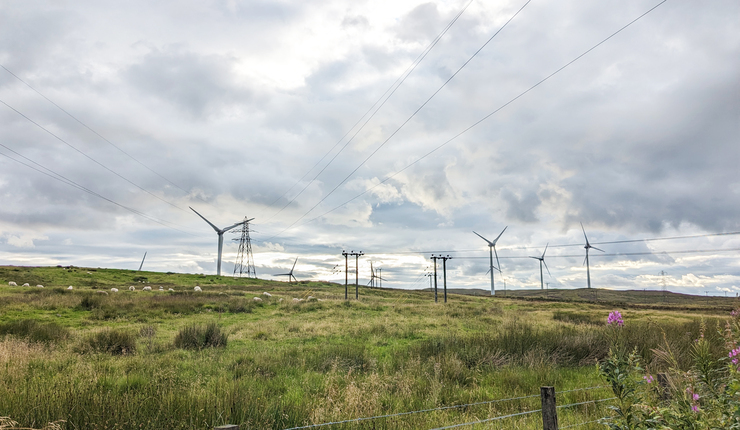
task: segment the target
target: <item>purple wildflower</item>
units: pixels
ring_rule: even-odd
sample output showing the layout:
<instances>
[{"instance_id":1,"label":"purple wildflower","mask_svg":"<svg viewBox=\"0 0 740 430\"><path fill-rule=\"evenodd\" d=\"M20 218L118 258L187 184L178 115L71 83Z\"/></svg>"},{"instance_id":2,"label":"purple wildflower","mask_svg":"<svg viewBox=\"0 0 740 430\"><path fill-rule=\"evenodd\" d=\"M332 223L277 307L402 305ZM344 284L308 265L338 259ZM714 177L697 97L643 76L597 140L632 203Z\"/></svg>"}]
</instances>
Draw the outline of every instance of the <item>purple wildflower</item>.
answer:
<instances>
[{"instance_id":1,"label":"purple wildflower","mask_svg":"<svg viewBox=\"0 0 740 430\"><path fill-rule=\"evenodd\" d=\"M620 327L624 325L624 321L623 321L621 313L618 311L614 311L609 313L607 321L608 326L609 325L613 325L615 324Z\"/></svg>"},{"instance_id":2,"label":"purple wildflower","mask_svg":"<svg viewBox=\"0 0 740 430\"><path fill-rule=\"evenodd\" d=\"M699 410L699 406L697 405L692 405L692 408L691 408L693 412L698 412Z\"/></svg>"},{"instance_id":3,"label":"purple wildflower","mask_svg":"<svg viewBox=\"0 0 740 430\"><path fill-rule=\"evenodd\" d=\"M648 384L652 383L654 380L653 376L651 375L647 375L643 376L643 378Z\"/></svg>"}]
</instances>

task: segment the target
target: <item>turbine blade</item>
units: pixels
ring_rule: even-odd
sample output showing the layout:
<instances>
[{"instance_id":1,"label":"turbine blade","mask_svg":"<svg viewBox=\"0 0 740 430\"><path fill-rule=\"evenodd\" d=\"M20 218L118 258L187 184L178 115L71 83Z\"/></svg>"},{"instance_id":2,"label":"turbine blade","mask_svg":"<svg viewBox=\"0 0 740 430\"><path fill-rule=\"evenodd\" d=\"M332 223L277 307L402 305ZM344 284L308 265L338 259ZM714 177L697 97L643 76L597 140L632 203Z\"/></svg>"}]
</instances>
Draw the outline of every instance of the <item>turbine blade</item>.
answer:
<instances>
[{"instance_id":1,"label":"turbine blade","mask_svg":"<svg viewBox=\"0 0 740 430\"><path fill-rule=\"evenodd\" d=\"M297 256L294 262L294 264L291 269L290 273L292 274L293 271L297 262L298 257Z\"/></svg>"},{"instance_id":2,"label":"turbine blade","mask_svg":"<svg viewBox=\"0 0 740 430\"><path fill-rule=\"evenodd\" d=\"M249 221L241 221L231 226L227 227L222 230L222 232L226 232L236 227L244 224Z\"/></svg>"},{"instance_id":3,"label":"turbine blade","mask_svg":"<svg viewBox=\"0 0 740 430\"><path fill-rule=\"evenodd\" d=\"M481 235L474 231L472 232L481 238L489 244L489 246L493 246L493 243Z\"/></svg>"},{"instance_id":4,"label":"turbine blade","mask_svg":"<svg viewBox=\"0 0 740 430\"><path fill-rule=\"evenodd\" d=\"M188 207L194 212L212 227L217 233L221 233L221 230L203 216L196 211L192 207Z\"/></svg>"},{"instance_id":5,"label":"turbine blade","mask_svg":"<svg viewBox=\"0 0 740 430\"><path fill-rule=\"evenodd\" d=\"M543 258L542 260L541 260L547 270L549 276L552 277L552 276L546 263Z\"/></svg>"},{"instance_id":6,"label":"turbine blade","mask_svg":"<svg viewBox=\"0 0 740 430\"><path fill-rule=\"evenodd\" d=\"M497 269L501 274L500 266L501 268L498 256L496 251L495 244L491 247L493 247L494 253L496 257L496 261L498 266Z\"/></svg>"},{"instance_id":7,"label":"turbine blade","mask_svg":"<svg viewBox=\"0 0 740 430\"><path fill-rule=\"evenodd\" d=\"M589 242L586 234L585 229L583 226L582 222L580 223L582 228L582 229L586 243L586 246L589 247L590 247L590 243Z\"/></svg>"},{"instance_id":8,"label":"turbine blade","mask_svg":"<svg viewBox=\"0 0 740 430\"><path fill-rule=\"evenodd\" d=\"M591 246L592 249L595 249L602 252L606 252L604 250Z\"/></svg>"},{"instance_id":9,"label":"turbine blade","mask_svg":"<svg viewBox=\"0 0 740 430\"><path fill-rule=\"evenodd\" d=\"M547 243L544 251L543 252L542 257L540 258L544 259L546 251L549 245L549 243Z\"/></svg>"},{"instance_id":10,"label":"turbine blade","mask_svg":"<svg viewBox=\"0 0 740 430\"><path fill-rule=\"evenodd\" d=\"M290 276L296 283L297 281L297 279L291 272ZM290 281L290 278L289 279Z\"/></svg>"},{"instance_id":11,"label":"turbine blade","mask_svg":"<svg viewBox=\"0 0 740 430\"><path fill-rule=\"evenodd\" d=\"M537 257L532 256L528 257L531 258L535 259L540 260L540 257Z\"/></svg>"},{"instance_id":12,"label":"turbine blade","mask_svg":"<svg viewBox=\"0 0 740 430\"><path fill-rule=\"evenodd\" d=\"M508 227L507 225L496 238L495 240L494 238L493 244L495 245L499 239L501 237Z\"/></svg>"},{"instance_id":13,"label":"turbine blade","mask_svg":"<svg viewBox=\"0 0 740 430\"><path fill-rule=\"evenodd\" d=\"M587 260L587 256L586 258L585 256L584 261L582 264L583 265L585 265Z\"/></svg>"}]
</instances>

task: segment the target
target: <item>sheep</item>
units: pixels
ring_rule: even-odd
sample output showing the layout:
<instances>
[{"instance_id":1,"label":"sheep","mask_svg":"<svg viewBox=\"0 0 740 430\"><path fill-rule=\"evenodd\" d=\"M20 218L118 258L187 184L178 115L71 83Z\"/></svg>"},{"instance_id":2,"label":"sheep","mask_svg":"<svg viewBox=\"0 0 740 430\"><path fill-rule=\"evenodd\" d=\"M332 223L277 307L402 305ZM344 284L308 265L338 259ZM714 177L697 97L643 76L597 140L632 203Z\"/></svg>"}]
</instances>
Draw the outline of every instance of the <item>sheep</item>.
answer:
<instances>
[{"instance_id":1,"label":"sheep","mask_svg":"<svg viewBox=\"0 0 740 430\"><path fill-rule=\"evenodd\" d=\"M306 299L306 301L316 301L317 299L316 297L312 296L308 296Z\"/></svg>"},{"instance_id":2,"label":"sheep","mask_svg":"<svg viewBox=\"0 0 740 430\"><path fill-rule=\"evenodd\" d=\"M279 300L277 301L282 302L283 300L283 298L279 298Z\"/></svg>"},{"instance_id":3,"label":"sheep","mask_svg":"<svg viewBox=\"0 0 740 430\"><path fill-rule=\"evenodd\" d=\"M114 292L115 293L119 291L117 288L111 288L111 292Z\"/></svg>"},{"instance_id":4,"label":"sheep","mask_svg":"<svg viewBox=\"0 0 740 430\"><path fill-rule=\"evenodd\" d=\"M17 283L13 281L11 281L7 284L10 286L17 286Z\"/></svg>"},{"instance_id":5,"label":"sheep","mask_svg":"<svg viewBox=\"0 0 740 430\"><path fill-rule=\"evenodd\" d=\"M263 292L263 295L267 297L272 297L272 294L271 294L267 292Z\"/></svg>"},{"instance_id":6,"label":"sheep","mask_svg":"<svg viewBox=\"0 0 740 430\"><path fill-rule=\"evenodd\" d=\"M141 290L146 291L150 291L152 290L150 286L146 286Z\"/></svg>"},{"instance_id":7,"label":"sheep","mask_svg":"<svg viewBox=\"0 0 740 430\"><path fill-rule=\"evenodd\" d=\"M97 293L108 295L108 292L102 290L98 290Z\"/></svg>"},{"instance_id":8,"label":"sheep","mask_svg":"<svg viewBox=\"0 0 740 430\"><path fill-rule=\"evenodd\" d=\"M129 291L135 291L135 287L134 286L130 286L129 289Z\"/></svg>"},{"instance_id":9,"label":"sheep","mask_svg":"<svg viewBox=\"0 0 740 430\"><path fill-rule=\"evenodd\" d=\"M259 297L255 297L252 299L256 302L262 302L262 299Z\"/></svg>"},{"instance_id":10,"label":"sheep","mask_svg":"<svg viewBox=\"0 0 740 430\"><path fill-rule=\"evenodd\" d=\"M159 289L159 291L164 291L164 290L162 286L160 286Z\"/></svg>"},{"instance_id":11,"label":"sheep","mask_svg":"<svg viewBox=\"0 0 740 430\"><path fill-rule=\"evenodd\" d=\"M39 284L40 285L36 285L37 288L44 288L44 286Z\"/></svg>"},{"instance_id":12,"label":"sheep","mask_svg":"<svg viewBox=\"0 0 740 430\"><path fill-rule=\"evenodd\" d=\"M292 301L295 302L300 302L304 300L301 298L293 298Z\"/></svg>"},{"instance_id":13,"label":"sheep","mask_svg":"<svg viewBox=\"0 0 740 430\"><path fill-rule=\"evenodd\" d=\"M73 286L68 286L67 290L73 290Z\"/></svg>"},{"instance_id":14,"label":"sheep","mask_svg":"<svg viewBox=\"0 0 740 430\"><path fill-rule=\"evenodd\" d=\"M173 288L169 288L168 291L174 291L174 289Z\"/></svg>"},{"instance_id":15,"label":"sheep","mask_svg":"<svg viewBox=\"0 0 740 430\"><path fill-rule=\"evenodd\" d=\"M202 292L202 290L200 286L195 286L194 291L197 292Z\"/></svg>"},{"instance_id":16,"label":"sheep","mask_svg":"<svg viewBox=\"0 0 740 430\"><path fill-rule=\"evenodd\" d=\"M26 287L30 287L29 283L25 283L21 286Z\"/></svg>"}]
</instances>

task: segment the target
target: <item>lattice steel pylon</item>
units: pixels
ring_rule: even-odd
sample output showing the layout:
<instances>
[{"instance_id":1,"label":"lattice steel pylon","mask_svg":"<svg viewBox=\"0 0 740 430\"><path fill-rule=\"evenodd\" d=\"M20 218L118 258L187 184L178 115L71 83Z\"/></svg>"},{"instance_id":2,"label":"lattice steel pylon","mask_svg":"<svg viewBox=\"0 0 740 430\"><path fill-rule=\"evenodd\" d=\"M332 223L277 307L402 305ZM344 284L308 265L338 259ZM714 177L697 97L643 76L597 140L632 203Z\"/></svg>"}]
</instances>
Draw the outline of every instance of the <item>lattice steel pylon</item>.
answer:
<instances>
[{"instance_id":1,"label":"lattice steel pylon","mask_svg":"<svg viewBox=\"0 0 740 430\"><path fill-rule=\"evenodd\" d=\"M246 216L242 225L241 234L239 241L239 247L234 268L234 276L242 277L244 275L255 278L257 277L254 262L249 231L250 233L249 224L249 220Z\"/></svg>"}]
</instances>

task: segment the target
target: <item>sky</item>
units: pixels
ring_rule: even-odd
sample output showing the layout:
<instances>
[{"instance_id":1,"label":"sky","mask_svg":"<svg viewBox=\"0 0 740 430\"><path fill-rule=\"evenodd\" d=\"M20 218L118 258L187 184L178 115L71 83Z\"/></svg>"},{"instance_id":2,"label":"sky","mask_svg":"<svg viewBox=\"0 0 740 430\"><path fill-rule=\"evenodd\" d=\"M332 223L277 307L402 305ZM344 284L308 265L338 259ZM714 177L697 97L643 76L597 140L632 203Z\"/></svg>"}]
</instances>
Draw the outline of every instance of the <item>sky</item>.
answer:
<instances>
[{"instance_id":1,"label":"sky","mask_svg":"<svg viewBox=\"0 0 740 430\"><path fill-rule=\"evenodd\" d=\"M47 1L7 0L0 3L0 265L62 265L137 269L146 251L144 270L215 274L218 236L189 206L223 229L249 216L255 269L259 278L276 279L296 262L297 279L344 282L342 251L359 251L359 283L368 283L371 266L382 269L383 287L414 289L429 287L432 254L447 255L447 287L490 289L489 247L473 230L492 241L506 227L496 246L495 290L541 288L538 257L547 247L543 279L549 288L584 288L587 284L583 227L592 245L589 264L592 285L599 288L667 290L691 294L736 295L740 290L740 227L740 33L737 29L740 5L737 1L639 0L395 1ZM239 233L224 235L223 273L233 274Z\"/></svg>"}]
</instances>

